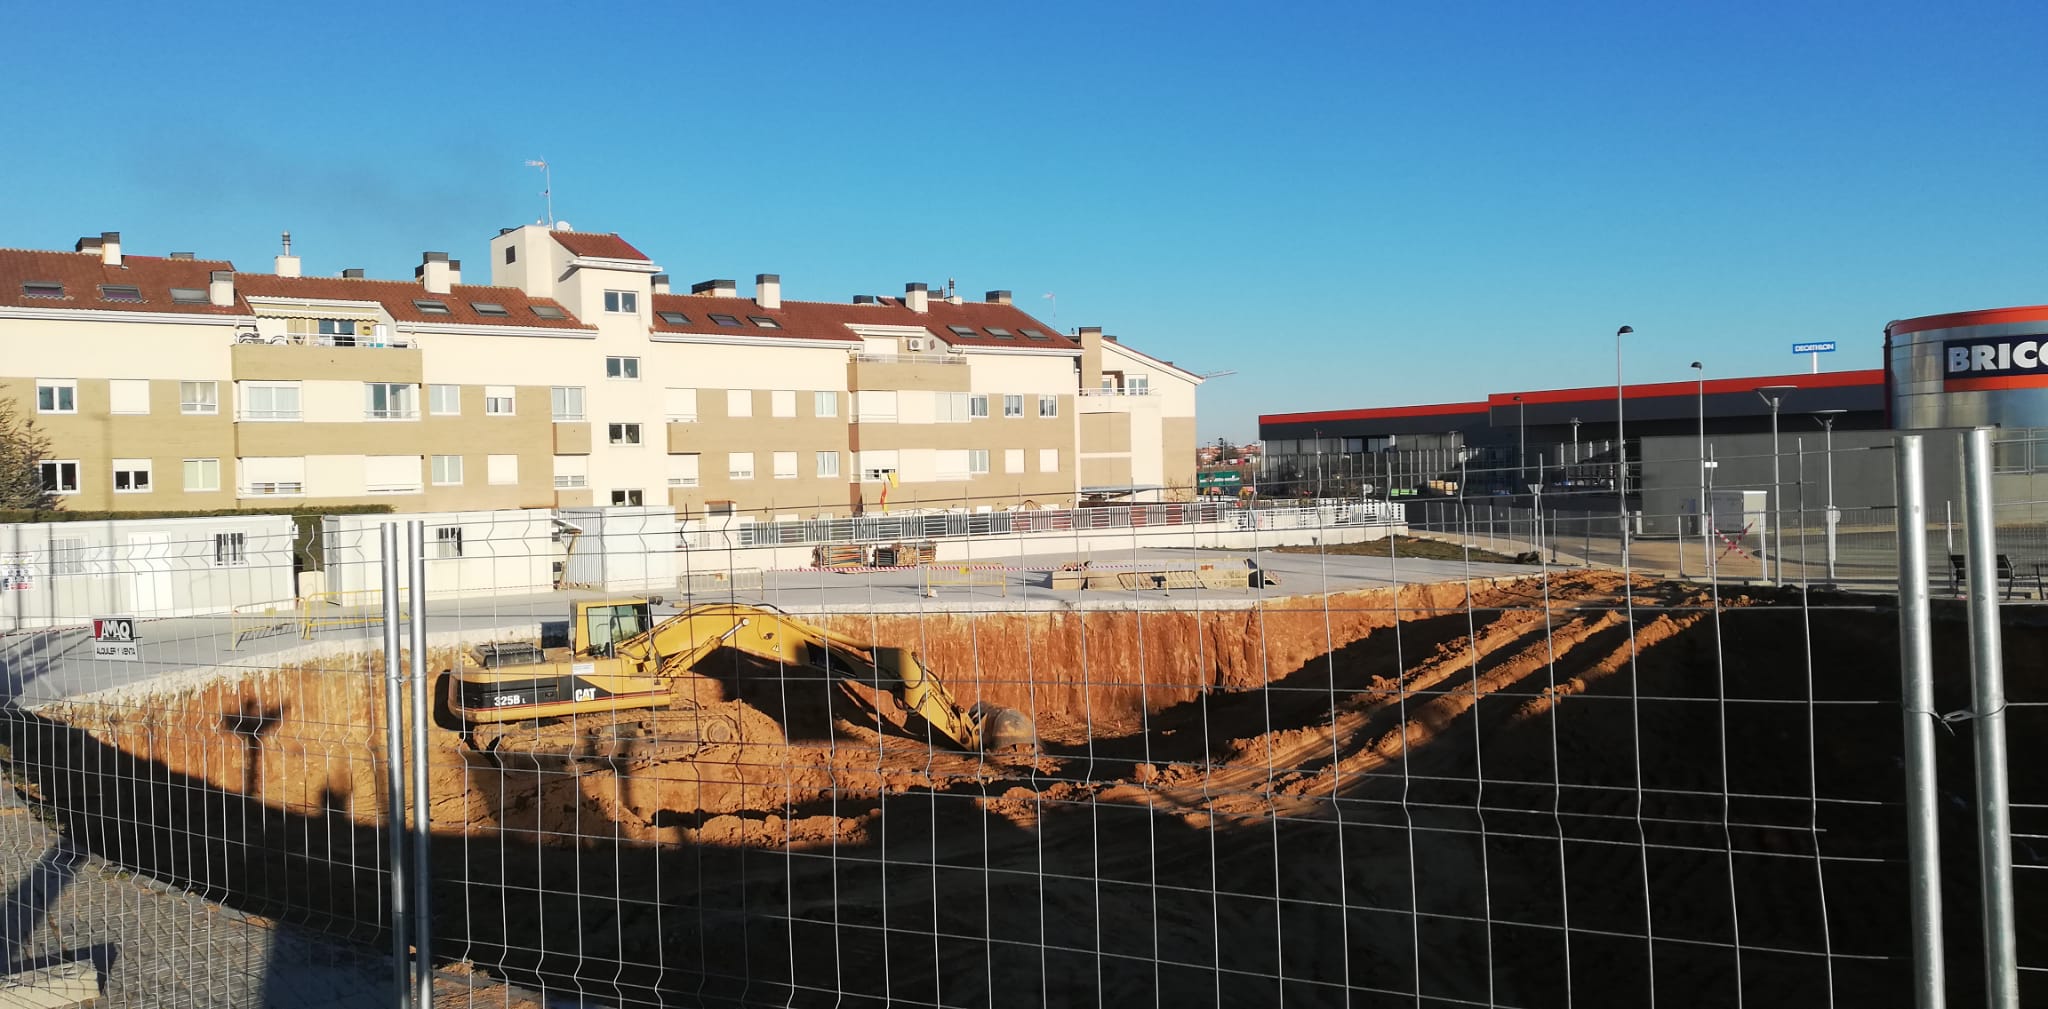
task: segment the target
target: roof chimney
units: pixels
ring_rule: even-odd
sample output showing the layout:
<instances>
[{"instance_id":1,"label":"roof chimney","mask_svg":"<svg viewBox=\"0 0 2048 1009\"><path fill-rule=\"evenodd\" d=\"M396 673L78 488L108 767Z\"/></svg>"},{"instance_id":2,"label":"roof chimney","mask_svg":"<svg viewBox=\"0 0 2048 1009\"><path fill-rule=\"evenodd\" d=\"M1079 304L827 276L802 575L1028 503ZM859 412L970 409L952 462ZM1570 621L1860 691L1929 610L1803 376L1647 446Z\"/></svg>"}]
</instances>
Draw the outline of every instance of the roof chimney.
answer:
<instances>
[{"instance_id":1,"label":"roof chimney","mask_svg":"<svg viewBox=\"0 0 2048 1009\"><path fill-rule=\"evenodd\" d=\"M781 288L779 274L757 274L756 280L757 290L755 302L763 309L775 310L781 308Z\"/></svg>"},{"instance_id":2,"label":"roof chimney","mask_svg":"<svg viewBox=\"0 0 2048 1009\"><path fill-rule=\"evenodd\" d=\"M184 251L173 251L168 254L169 259L175 261L192 261L196 258L194 252Z\"/></svg>"},{"instance_id":3,"label":"roof chimney","mask_svg":"<svg viewBox=\"0 0 2048 1009\"><path fill-rule=\"evenodd\" d=\"M671 279L668 273L655 274L651 279L653 294L671 294Z\"/></svg>"},{"instance_id":4,"label":"roof chimney","mask_svg":"<svg viewBox=\"0 0 2048 1009\"><path fill-rule=\"evenodd\" d=\"M110 231L102 233L101 240L101 255L103 265L112 266L119 266L123 265L121 246L121 237L119 232Z\"/></svg>"},{"instance_id":5,"label":"roof chimney","mask_svg":"<svg viewBox=\"0 0 2048 1009\"><path fill-rule=\"evenodd\" d=\"M1009 306L1013 303L1012 292L1008 290L993 290L986 292L985 303Z\"/></svg>"},{"instance_id":6,"label":"roof chimney","mask_svg":"<svg viewBox=\"0 0 2048 1009\"><path fill-rule=\"evenodd\" d=\"M928 286L923 283L908 283L905 287L904 305L912 311L920 314L928 312Z\"/></svg>"},{"instance_id":7,"label":"roof chimney","mask_svg":"<svg viewBox=\"0 0 2048 1009\"><path fill-rule=\"evenodd\" d=\"M74 252L97 252L102 248L103 238L96 236L86 236L78 239L74 246Z\"/></svg>"},{"instance_id":8,"label":"roof chimney","mask_svg":"<svg viewBox=\"0 0 2048 1009\"><path fill-rule=\"evenodd\" d=\"M295 278L301 276L301 266L300 259L291 253L291 237L289 231L284 231L282 235L282 251L275 259L275 274L280 277L290 277Z\"/></svg>"},{"instance_id":9,"label":"roof chimney","mask_svg":"<svg viewBox=\"0 0 2048 1009\"><path fill-rule=\"evenodd\" d=\"M343 270L341 275L343 279L365 279L365 268L347 268Z\"/></svg>"},{"instance_id":10,"label":"roof chimney","mask_svg":"<svg viewBox=\"0 0 2048 1009\"><path fill-rule=\"evenodd\" d=\"M415 271L416 279L421 280L427 293L446 295L450 292L452 279L450 262L447 252L424 252L422 264Z\"/></svg>"},{"instance_id":11,"label":"roof chimney","mask_svg":"<svg viewBox=\"0 0 2048 1009\"><path fill-rule=\"evenodd\" d=\"M235 301L234 272L227 270L211 271L208 291L210 304L219 307L231 307Z\"/></svg>"},{"instance_id":12,"label":"roof chimney","mask_svg":"<svg viewBox=\"0 0 2048 1009\"><path fill-rule=\"evenodd\" d=\"M450 285L459 285L462 283L461 272L462 265L460 260L450 260L449 269Z\"/></svg>"},{"instance_id":13,"label":"roof chimney","mask_svg":"<svg viewBox=\"0 0 2048 1009\"><path fill-rule=\"evenodd\" d=\"M879 304L876 295L861 294L853 295L852 303L856 305L872 305Z\"/></svg>"},{"instance_id":14,"label":"roof chimney","mask_svg":"<svg viewBox=\"0 0 2048 1009\"><path fill-rule=\"evenodd\" d=\"M732 298L737 297L737 285L736 280L728 279L714 279L700 282L692 285L691 294L701 296Z\"/></svg>"}]
</instances>

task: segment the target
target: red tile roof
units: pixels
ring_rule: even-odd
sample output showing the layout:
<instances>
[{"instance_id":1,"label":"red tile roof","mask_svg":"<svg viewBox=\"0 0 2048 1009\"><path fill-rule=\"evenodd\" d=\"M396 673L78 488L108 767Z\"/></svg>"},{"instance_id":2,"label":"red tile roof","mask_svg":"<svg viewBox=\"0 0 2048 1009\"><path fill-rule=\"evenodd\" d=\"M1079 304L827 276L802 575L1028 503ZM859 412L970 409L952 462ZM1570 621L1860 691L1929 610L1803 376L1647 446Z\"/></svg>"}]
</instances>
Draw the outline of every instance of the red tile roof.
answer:
<instances>
[{"instance_id":1,"label":"red tile roof","mask_svg":"<svg viewBox=\"0 0 2048 1009\"><path fill-rule=\"evenodd\" d=\"M646 261L650 258L615 233L592 233L549 231L556 242L576 256L585 257Z\"/></svg>"},{"instance_id":2,"label":"red tile roof","mask_svg":"<svg viewBox=\"0 0 2048 1009\"><path fill-rule=\"evenodd\" d=\"M877 304L783 301L779 309L764 310L752 299L669 294L653 296L653 330L657 333L711 335L742 337L815 339L847 342L859 340L850 325L917 326L954 345L988 348L1015 348L1078 351L1080 344L1013 306L978 302L956 305L934 298L927 313L916 313L903 306L899 299L887 298ZM733 316L741 326L719 326L708 317L713 313ZM774 319L779 328L764 329L749 322L750 315ZM687 324L668 323L658 315L664 312L681 312L688 320ZM972 328L973 336L962 336L948 327L956 325ZM1025 328L1041 333L1046 339L1032 339L1022 335ZM990 328L1007 330L1009 337L990 336Z\"/></svg>"},{"instance_id":3,"label":"red tile roof","mask_svg":"<svg viewBox=\"0 0 2048 1009\"><path fill-rule=\"evenodd\" d=\"M242 306L217 307L205 302L195 304L173 302L170 291L173 287L207 291L211 271L232 269L230 262L214 260L175 260L154 256L126 255L121 266L103 266L99 251L75 252L0 249L0 305L9 307L227 315L246 314ZM139 287L142 301L107 301L101 296L100 285L123 285ZM63 298L31 297L24 295L24 283L55 282L63 285Z\"/></svg>"},{"instance_id":4,"label":"red tile roof","mask_svg":"<svg viewBox=\"0 0 2048 1009\"><path fill-rule=\"evenodd\" d=\"M247 296L379 302L394 320L404 322L506 326L572 330L590 329L552 299L530 298L517 288L454 284L449 295L429 294L422 284L407 281L316 277L285 278L267 274L236 274L238 294ZM436 300L448 305L448 314L427 314L414 305L414 300ZM508 314L502 316L481 314L474 309L472 302L501 304ZM534 314L533 305L561 307L564 318L551 320Z\"/></svg>"}]
</instances>

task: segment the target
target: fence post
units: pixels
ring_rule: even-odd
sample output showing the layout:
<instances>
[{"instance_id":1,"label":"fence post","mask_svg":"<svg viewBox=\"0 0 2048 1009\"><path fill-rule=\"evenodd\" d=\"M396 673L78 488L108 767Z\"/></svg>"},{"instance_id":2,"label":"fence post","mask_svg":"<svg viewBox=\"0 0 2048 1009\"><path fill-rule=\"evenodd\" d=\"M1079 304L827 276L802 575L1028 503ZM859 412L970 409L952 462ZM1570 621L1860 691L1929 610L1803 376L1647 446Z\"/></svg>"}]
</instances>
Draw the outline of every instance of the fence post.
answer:
<instances>
[{"instance_id":1,"label":"fence post","mask_svg":"<svg viewBox=\"0 0 2048 1009\"><path fill-rule=\"evenodd\" d=\"M1942 1009L1945 1003L1944 950L1935 753L1935 726L1922 435L1901 435L1897 441L1898 559L1899 609L1905 766L1905 807L1907 823L1909 900L1914 959L1915 1009Z\"/></svg>"},{"instance_id":2,"label":"fence post","mask_svg":"<svg viewBox=\"0 0 2048 1009\"><path fill-rule=\"evenodd\" d=\"M428 644L425 622L425 554L424 521L408 521L409 602L408 627L410 654L413 814L412 855L414 978L414 1006L429 1009L433 1004L432 933L431 913L429 745L430 689L426 671Z\"/></svg>"},{"instance_id":3,"label":"fence post","mask_svg":"<svg viewBox=\"0 0 2048 1009\"><path fill-rule=\"evenodd\" d=\"M408 942L409 924L405 856L406 785L402 736L403 710L401 700L399 556L399 526L395 521L381 523L381 558L385 680L386 833L391 911L391 943L397 1002L401 1006L410 1003Z\"/></svg>"},{"instance_id":4,"label":"fence post","mask_svg":"<svg viewBox=\"0 0 2048 1009\"><path fill-rule=\"evenodd\" d=\"M1987 1001L1991 1009L2019 1009L2007 776L2006 701L2004 688L1992 484L1992 446L1990 429L1978 427L1965 435L1965 474L1967 611L1970 626L1975 734L1976 794L1980 856Z\"/></svg>"}]
</instances>

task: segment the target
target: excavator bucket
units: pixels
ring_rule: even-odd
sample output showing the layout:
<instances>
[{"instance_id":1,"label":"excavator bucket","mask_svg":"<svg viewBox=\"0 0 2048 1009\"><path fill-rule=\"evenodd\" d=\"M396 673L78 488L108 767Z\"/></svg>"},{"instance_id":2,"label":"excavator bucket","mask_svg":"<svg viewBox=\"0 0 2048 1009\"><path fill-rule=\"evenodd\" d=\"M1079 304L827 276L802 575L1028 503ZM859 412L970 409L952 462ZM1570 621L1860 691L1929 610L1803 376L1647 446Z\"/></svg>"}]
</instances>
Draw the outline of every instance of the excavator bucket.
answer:
<instances>
[{"instance_id":1,"label":"excavator bucket","mask_svg":"<svg viewBox=\"0 0 2048 1009\"><path fill-rule=\"evenodd\" d=\"M999 751L1015 747L1035 748L1038 741L1033 720L1028 715L1016 709L982 702L975 705L972 714L978 723L980 739L984 751Z\"/></svg>"}]
</instances>

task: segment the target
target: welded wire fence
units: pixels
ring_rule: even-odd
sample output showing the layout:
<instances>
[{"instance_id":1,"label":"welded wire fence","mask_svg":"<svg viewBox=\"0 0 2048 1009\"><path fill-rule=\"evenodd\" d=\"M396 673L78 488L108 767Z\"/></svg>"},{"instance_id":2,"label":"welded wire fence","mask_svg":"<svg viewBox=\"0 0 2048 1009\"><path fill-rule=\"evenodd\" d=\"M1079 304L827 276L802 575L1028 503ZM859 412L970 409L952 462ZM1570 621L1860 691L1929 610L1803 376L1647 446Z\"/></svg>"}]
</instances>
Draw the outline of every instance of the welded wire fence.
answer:
<instances>
[{"instance_id":1,"label":"welded wire fence","mask_svg":"<svg viewBox=\"0 0 2048 1009\"><path fill-rule=\"evenodd\" d=\"M1905 907L1897 619L1876 568L1896 561L1891 501L1841 509L1834 529L1839 591L1823 591L1825 512L1788 498L1783 574L1753 577L1732 555L1697 564L1698 531L1661 538L1547 496L1542 502L1409 501L1137 510L1058 528L976 526L976 511L902 517L888 535L696 543L672 511L632 508L389 517L425 523L418 565L383 553L379 516L338 516L307 528L116 527L61 571L47 530L18 533L5 636L8 804L0 813L9 970L71 966L112 1005L396 1005L390 839L408 815L387 780L383 579L423 586L428 745L397 756L428 771L430 846L400 850L430 880L433 986L444 1004L1049 1006L1070 1004L1609 1006L1897 1005L1914 953ZM2048 696L2023 660L2045 642L2028 605L2006 610L2021 963L2039 1000L2048 801L2030 758ZM1976 993L1968 723L1941 739L1953 994ZM335 593L377 593L377 617L305 632L241 635L251 617ZM2024 556L2036 511L2017 502L1997 520L2000 551ZM1936 655L1968 653L1957 605L1937 600ZM137 617L134 661L94 634L93 617ZM1940 710L1967 708L1966 686L1942 683Z\"/></svg>"}]
</instances>

